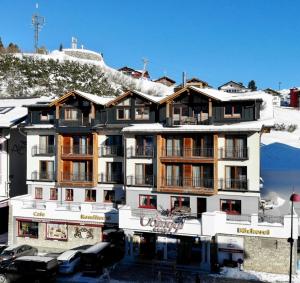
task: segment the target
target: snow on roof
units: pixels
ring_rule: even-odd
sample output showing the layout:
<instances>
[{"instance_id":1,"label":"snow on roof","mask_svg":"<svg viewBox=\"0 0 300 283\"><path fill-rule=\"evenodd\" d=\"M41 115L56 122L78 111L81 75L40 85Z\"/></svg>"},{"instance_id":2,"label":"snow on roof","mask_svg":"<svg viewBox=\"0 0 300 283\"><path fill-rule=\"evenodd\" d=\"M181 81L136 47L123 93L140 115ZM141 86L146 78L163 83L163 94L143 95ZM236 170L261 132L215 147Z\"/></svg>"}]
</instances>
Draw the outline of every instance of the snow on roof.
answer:
<instances>
[{"instance_id":1,"label":"snow on roof","mask_svg":"<svg viewBox=\"0 0 300 283\"><path fill-rule=\"evenodd\" d=\"M113 100L117 97L115 96L110 96L108 97L104 96L100 96L84 92L77 90L74 91L74 92L80 95L88 100L92 101L93 102L100 105L104 105L112 100Z\"/></svg>"},{"instance_id":2,"label":"snow on roof","mask_svg":"<svg viewBox=\"0 0 300 283\"><path fill-rule=\"evenodd\" d=\"M100 251L106 247L109 246L110 243L106 242L102 242L98 243L92 246L84 251L82 252L85 253L92 253Z\"/></svg>"},{"instance_id":3,"label":"snow on roof","mask_svg":"<svg viewBox=\"0 0 300 283\"><path fill-rule=\"evenodd\" d=\"M28 108L24 106L27 104L35 104L39 101L43 101L46 99L43 97L40 98L34 98L12 99L0 99L0 127L10 127L20 121L20 119L25 118L28 112Z\"/></svg>"},{"instance_id":4,"label":"snow on roof","mask_svg":"<svg viewBox=\"0 0 300 283\"><path fill-rule=\"evenodd\" d=\"M41 256L21 256L16 259L16 261L35 261L44 262L46 263L55 259L51 257Z\"/></svg>"},{"instance_id":5,"label":"snow on roof","mask_svg":"<svg viewBox=\"0 0 300 283\"><path fill-rule=\"evenodd\" d=\"M66 261L71 259L75 254L80 253L80 251L76 250L69 250L64 252L56 258L58 259L56 260L62 261Z\"/></svg>"},{"instance_id":6,"label":"snow on roof","mask_svg":"<svg viewBox=\"0 0 300 283\"><path fill-rule=\"evenodd\" d=\"M133 90L135 91L132 91L147 99L153 102L158 103L158 102L166 97L166 95L157 96L156 94L156 96L147 94L137 91Z\"/></svg>"}]
</instances>

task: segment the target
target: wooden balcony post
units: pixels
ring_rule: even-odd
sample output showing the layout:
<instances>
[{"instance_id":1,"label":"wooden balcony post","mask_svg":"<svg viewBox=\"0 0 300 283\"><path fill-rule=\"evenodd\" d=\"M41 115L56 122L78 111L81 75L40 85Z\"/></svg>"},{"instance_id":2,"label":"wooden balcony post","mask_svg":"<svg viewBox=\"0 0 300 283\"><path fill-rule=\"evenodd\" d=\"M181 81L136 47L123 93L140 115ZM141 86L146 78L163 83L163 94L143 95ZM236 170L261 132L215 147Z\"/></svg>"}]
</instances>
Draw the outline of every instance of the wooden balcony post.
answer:
<instances>
[{"instance_id":1,"label":"wooden balcony post","mask_svg":"<svg viewBox=\"0 0 300 283\"><path fill-rule=\"evenodd\" d=\"M157 149L156 152L157 170L157 175L156 179L157 185L156 183L157 189L158 192L159 190L159 189L161 186L161 179L163 175L161 171L162 171L162 169L161 160L160 160L163 144L162 145L163 141L161 135L158 134L157 137L156 145Z\"/></svg>"},{"instance_id":2,"label":"wooden balcony post","mask_svg":"<svg viewBox=\"0 0 300 283\"><path fill-rule=\"evenodd\" d=\"M98 180L98 135L97 133L93 133L93 185L96 186L97 186Z\"/></svg>"},{"instance_id":3,"label":"wooden balcony post","mask_svg":"<svg viewBox=\"0 0 300 283\"><path fill-rule=\"evenodd\" d=\"M218 185L219 187L218 178L218 134L214 134L214 191L216 195L218 192Z\"/></svg>"}]
</instances>

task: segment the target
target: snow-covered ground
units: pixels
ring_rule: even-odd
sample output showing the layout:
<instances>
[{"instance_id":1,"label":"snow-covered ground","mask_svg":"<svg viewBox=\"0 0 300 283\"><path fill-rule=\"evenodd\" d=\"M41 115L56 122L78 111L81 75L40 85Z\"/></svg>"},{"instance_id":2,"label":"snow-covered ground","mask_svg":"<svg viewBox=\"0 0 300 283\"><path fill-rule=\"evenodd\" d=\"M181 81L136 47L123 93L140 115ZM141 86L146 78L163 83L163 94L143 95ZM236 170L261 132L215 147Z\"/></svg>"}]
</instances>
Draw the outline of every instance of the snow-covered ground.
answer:
<instances>
[{"instance_id":1,"label":"snow-covered ground","mask_svg":"<svg viewBox=\"0 0 300 283\"><path fill-rule=\"evenodd\" d=\"M270 133L265 133L262 135L261 154L261 175L263 179L263 183L262 196L263 198L276 200L278 196L286 202L280 201L278 209L275 209L271 214L285 214L289 213L289 202L287 201L292 192L300 193L300 111L297 109L286 107L275 107L274 112L275 124L284 124L286 127L290 125L296 125L297 128L292 132L288 132L287 130L281 131L272 130ZM296 212L300 213L300 205ZM298 204L296 204L296 208L298 208Z\"/></svg>"}]
</instances>

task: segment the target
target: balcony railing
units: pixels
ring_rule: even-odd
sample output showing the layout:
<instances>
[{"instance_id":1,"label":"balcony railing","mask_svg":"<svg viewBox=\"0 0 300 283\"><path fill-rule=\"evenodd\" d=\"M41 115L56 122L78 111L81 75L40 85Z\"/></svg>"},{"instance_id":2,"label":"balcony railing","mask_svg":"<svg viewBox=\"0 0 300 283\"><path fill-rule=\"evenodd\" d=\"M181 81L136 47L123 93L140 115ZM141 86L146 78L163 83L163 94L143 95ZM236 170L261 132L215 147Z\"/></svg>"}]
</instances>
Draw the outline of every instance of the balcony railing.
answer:
<instances>
[{"instance_id":1,"label":"balcony railing","mask_svg":"<svg viewBox=\"0 0 300 283\"><path fill-rule=\"evenodd\" d=\"M201 117L199 114L199 117L179 117L181 118L173 117L174 118L169 117L166 122L167 126L180 125L205 125L209 124L210 120L208 116L208 113L203 113Z\"/></svg>"},{"instance_id":2,"label":"balcony railing","mask_svg":"<svg viewBox=\"0 0 300 283\"><path fill-rule=\"evenodd\" d=\"M238 215L232 214L226 214L226 220L229 221L247 222L251 222L251 215L237 214Z\"/></svg>"},{"instance_id":3,"label":"balcony railing","mask_svg":"<svg viewBox=\"0 0 300 283\"><path fill-rule=\"evenodd\" d=\"M154 177L153 175L150 175L146 176L127 176L127 185L130 186L153 186L154 182Z\"/></svg>"},{"instance_id":4,"label":"balcony railing","mask_svg":"<svg viewBox=\"0 0 300 283\"><path fill-rule=\"evenodd\" d=\"M35 171L33 172L32 173L32 180L39 181L54 181L55 177L54 179L54 172L45 172L43 171L39 172Z\"/></svg>"},{"instance_id":5,"label":"balcony railing","mask_svg":"<svg viewBox=\"0 0 300 283\"><path fill-rule=\"evenodd\" d=\"M103 146L99 147L98 151L99 157L103 157L108 156L108 157L115 156L123 156L123 149L122 145L106 145L108 146Z\"/></svg>"},{"instance_id":6,"label":"balcony railing","mask_svg":"<svg viewBox=\"0 0 300 283\"><path fill-rule=\"evenodd\" d=\"M145 146L141 147L137 146L138 147L131 147L127 148L127 157L153 157L154 155L154 147L152 146Z\"/></svg>"},{"instance_id":7,"label":"balcony railing","mask_svg":"<svg viewBox=\"0 0 300 283\"><path fill-rule=\"evenodd\" d=\"M85 173L79 174L74 174L62 172L61 176L61 180L64 182L92 182L92 174Z\"/></svg>"},{"instance_id":8,"label":"balcony railing","mask_svg":"<svg viewBox=\"0 0 300 283\"><path fill-rule=\"evenodd\" d=\"M109 174L101 173L100 172L98 181L101 183L111 183L122 184L123 182L123 175L120 173Z\"/></svg>"},{"instance_id":9,"label":"balcony railing","mask_svg":"<svg viewBox=\"0 0 300 283\"><path fill-rule=\"evenodd\" d=\"M83 120L79 119L75 120L56 119L55 122L55 123L58 127L62 126L71 127L87 127L91 126L91 123L87 120Z\"/></svg>"},{"instance_id":10,"label":"balcony railing","mask_svg":"<svg viewBox=\"0 0 300 283\"><path fill-rule=\"evenodd\" d=\"M259 214L258 217L258 222L260 223L264 222L269 223L277 223L284 224L284 217L282 216L277 216L269 215Z\"/></svg>"},{"instance_id":11,"label":"balcony railing","mask_svg":"<svg viewBox=\"0 0 300 283\"><path fill-rule=\"evenodd\" d=\"M220 180L219 189L222 190L232 190L237 191L241 190L244 191L248 190L248 180L246 179L223 179L225 180Z\"/></svg>"},{"instance_id":12,"label":"balcony railing","mask_svg":"<svg viewBox=\"0 0 300 283\"><path fill-rule=\"evenodd\" d=\"M46 147L40 147L36 145L34 147L33 145L31 152L32 152L32 156L53 156L55 153L55 149L54 145L50 145Z\"/></svg>"},{"instance_id":13,"label":"balcony railing","mask_svg":"<svg viewBox=\"0 0 300 283\"><path fill-rule=\"evenodd\" d=\"M197 188L206 188L213 189L214 187L214 179L203 179L194 177L190 178L186 177L187 178L168 178L168 177L162 179L162 186L171 187L191 187L196 189Z\"/></svg>"},{"instance_id":14,"label":"balcony railing","mask_svg":"<svg viewBox=\"0 0 300 283\"><path fill-rule=\"evenodd\" d=\"M80 156L89 155L93 155L93 147L91 146L62 146L61 148L61 152L62 156L69 156L73 155Z\"/></svg>"},{"instance_id":15,"label":"balcony railing","mask_svg":"<svg viewBox=\"0 0 300 283\"><path fill-rule=\"evenodd\" d=\"M196 158L213 158L214 154L214 149L212 148L201 148L195 147L191 148L175 147L167 147L162 149L162 157L177 157Z\"/></svg>"},{"instance_id":16,"label":"balcony railing","mask_svg":"<svg viewBox=\"0 0 300 283\"><path fill-rule=\"evenodd\" d=\"M248 159L248 149L247 147L239 148L231 148L225 147L227 148L223 148L219 149L219 158L222 159L226 159L243 160Z\"/></svg>"}]
</instances>

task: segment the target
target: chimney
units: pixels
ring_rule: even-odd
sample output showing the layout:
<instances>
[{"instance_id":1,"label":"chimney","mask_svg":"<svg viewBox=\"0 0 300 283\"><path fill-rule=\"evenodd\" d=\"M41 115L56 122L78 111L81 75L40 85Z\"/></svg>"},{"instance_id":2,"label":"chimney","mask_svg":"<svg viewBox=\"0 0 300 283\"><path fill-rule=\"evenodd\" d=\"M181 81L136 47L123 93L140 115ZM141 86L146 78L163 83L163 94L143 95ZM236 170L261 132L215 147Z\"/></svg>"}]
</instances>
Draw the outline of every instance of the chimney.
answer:
<instances>
[{"instance_id":1,"label":"chimney","mask_svg":"<svg viewBox=\"0 0 300 283\"><path fill-rule=\"evenodd\" d=\"M186 85L186 74L184 71L182 74L182 86L185 87Z\"/></svg>"}]
</instances>

